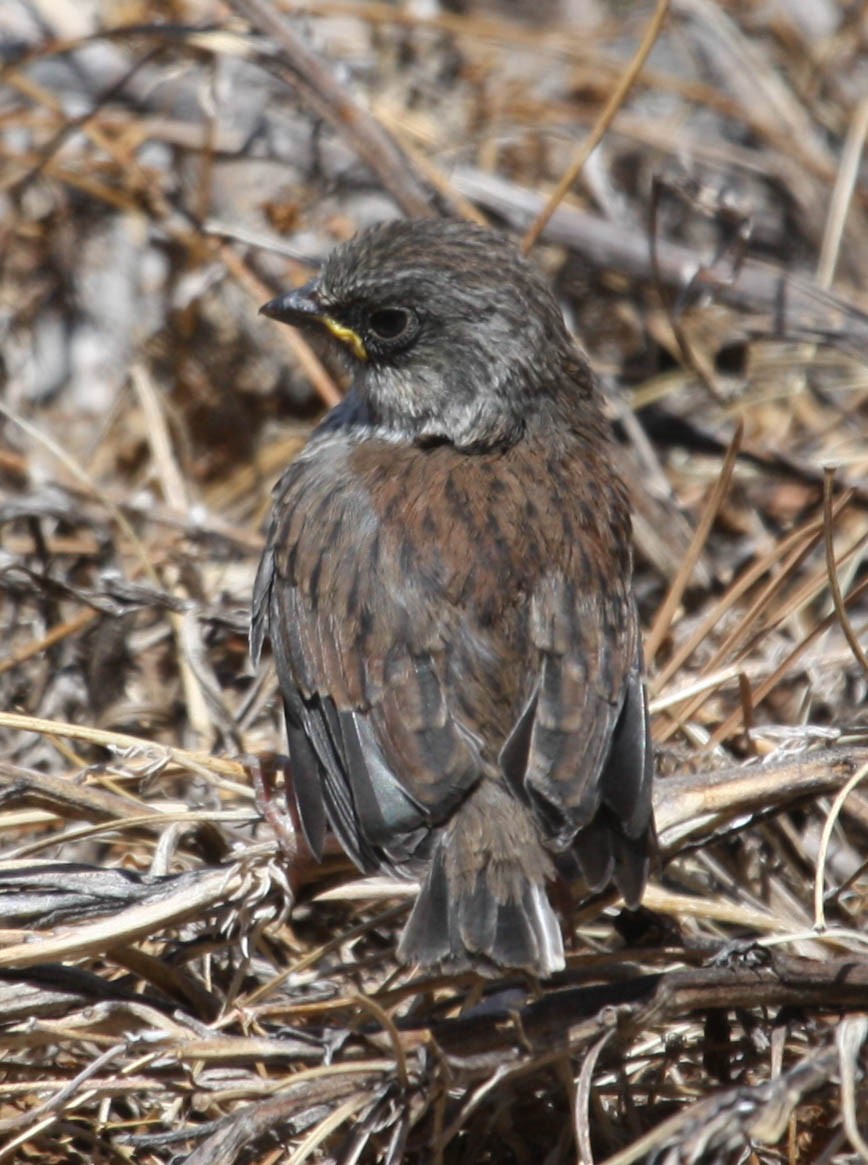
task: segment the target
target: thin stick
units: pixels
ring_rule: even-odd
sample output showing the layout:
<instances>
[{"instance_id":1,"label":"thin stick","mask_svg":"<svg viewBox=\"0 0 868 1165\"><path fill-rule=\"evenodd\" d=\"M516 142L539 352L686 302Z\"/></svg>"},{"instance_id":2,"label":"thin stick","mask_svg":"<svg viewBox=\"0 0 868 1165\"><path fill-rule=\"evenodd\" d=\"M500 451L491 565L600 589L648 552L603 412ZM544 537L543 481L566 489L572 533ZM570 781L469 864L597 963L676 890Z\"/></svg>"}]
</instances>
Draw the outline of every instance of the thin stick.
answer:
<instances>
[{"instance_id":1,"label":"thin stick","mask_svg":"<svg viewBox=\"0 0 868 1165\"><path fill-rule=\"evenodd\" d=\"M651 691L658 692L679 671L700 644L704 642L716 625L720 624L731 607L783 558L795 549L794 556L784 563L777 579L773 579L771 585L777 590L796 567L800 565L818 542L823 533L823 519L819 518L788 534L765 555L749 566L733 583L721 599L700 622L693 633L678 649L654 677ZM708 670L719 665L729 647L741 637L760 610L753 610L749 618L745 616L703 670ZM836 503L833 516L837 517L853 494L847 491ZM767 591L759 597L764 605L770 598Z\"/></svg>"},{"instance_id":2,"label":"thin stick","mask_svg":"<svg viewBox=\"0 0 868 1165\"><path fill-rule=\"evenodd\" d=\"M51 737L56 736L82 741L112 749L161 754L173 762L182 766L207 770L224 776L237 779L246 777L245 769L240 762L202 752L193 752L135 736L15 713L0 712L0 727L39 734Z\"/></svg>"},{"instance_id":3,"label":"thin stick","mask_svg":"<svg viewBox=\"0 0 868 1165\"><path fill-rule=\"evenodd\" d=\"M670 627L674 613L679 604L729 487L743 435L743 424L740 420L729 445L719 477L709 497L685 558L671 585L668 593L656 616L645 645L646 659L652 662Z\"/></svg>"},{"instance_id":4,"label":"thin stick","mask_svg":"<svg viewBox=\"0 0 868 1165\"><path fill-rule=\"evenodd\" d=\"M148 579L156 586L160 586L160 581L151 561L149 553L126 517L120 509L72 456L55 441L23 418L0 402L0 413L48 450L70 473L81 484L104 506L112 519L127 539L135 552Z\"/></svg>"},{"instance_id":5,"label":"thin stick","mask_svg":"<svg viewBox=\"0 0 868 1165\"><path fill-rule=\"evenodd\" d=\"M832 530L833 521L832 504L835 468L827 465L824 469L824 535L826 559L830 588L836 613L844 635L856 659L864 671L868 674L868 660L849 619L847 612L838 577Z\"/></svg>"},{"instance_id":6,"label":"thin stick","mask_svg":"<svg viewBox=\"0 0 868 1165\"><path fill-rule=\"evenodd\" d=\"M851 122L841 155L841 160L829 205L829 209L817 271L817 281L824 289L831 286L839 253L845 223L859 175L859 164L868 131L868 96L860 103Z\"/></svg>"},{"instance_id":7,"label":"thin stick","mask_svg":"<svg viewBox=\"0 0 868 1165\"><path fill-rule=\"evenodd\" d=\"M601 141L627 97L657 40L669 9L669 0L658 0L657 7L648 28L630 65L619 82L587 139L583 143L572 164L564 175L545 206L524 236L521 250L526 254L532 249L560 203L574 184L590 155Z\"/></svg>"},{"instance_id":8,"label":"thin stick","mask_svg":"<svg viewBox=\"0 0 868 1165\"><path fill-rule=\"evenodd\" d=\"M868 764L860 768L846 783L837 794L824 824L817 857L814 890L814 928L820 932L826 927L824 906L825 884L825 869L827 854L832 832L844 803L852 790L868 775Z\"/></svg>"},{"instance_id":9,"label":"thin stick","mask_svg":"<svg viewBox=\"0 0 868 1165\"><path fill-rule=\"evenodd\" d=\"M791 650L770 676L757 687L753 694L753 707L757 708L814 641L830 627L838 617L836 612L824 619L806 635L804 639ZM737 726L741 716L740 705L713 733L708 742L708 749L713 749L725 739ZM854 603L864 594L868 592L868 578L853 590L845 601L847 605Z\"/></svg>"},{"instance_id":10,"label":"thin stick","mask_svg":"<svg viewBox=\"0 0 868 1165\"><path fill-rule=\"evenodd\" d=\"M256 30L272 38L278 47L278 53L259 59L263 65L277 66L283 79L294 87L313 111L328 122L348 143L353 150L372 170L408 216L425 217L435 213L430 195L407 156L383 127L348 90L339 84L330 68L314 53L307 48L296 34L288 17L265 0L230 0L230 7L245 18Z\"/></svg>"}]
</instances>

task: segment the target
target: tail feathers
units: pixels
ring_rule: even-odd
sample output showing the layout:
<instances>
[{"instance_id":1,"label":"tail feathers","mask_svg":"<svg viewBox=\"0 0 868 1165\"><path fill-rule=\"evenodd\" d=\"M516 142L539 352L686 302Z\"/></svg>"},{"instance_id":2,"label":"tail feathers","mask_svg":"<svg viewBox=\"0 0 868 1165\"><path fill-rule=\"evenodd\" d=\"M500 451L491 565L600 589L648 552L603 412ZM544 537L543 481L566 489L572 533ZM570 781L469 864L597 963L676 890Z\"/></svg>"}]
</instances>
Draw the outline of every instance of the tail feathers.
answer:
<instances>
[{"instance_id":1,"label":"tail feathers","mask_svg":"<svg viewBox=\"0 0 868 1165\"><path fill-rule=\"evenodd\" d=\"M579 832L572 843L571 850L588 885L593 890L598 890L614 882L629 907L636 907L641 899L648 873L652 832L650 828L636 839L628 836L618 818L604 806L590 824Z\"/></svg>"},{"instance_id":2,"label":"tail feathers","mask_svg":"<svg viewBox=\"0 0 868 1165\"><path fill-rule=\"evenodd\" d=\"M442 847L438 846L399 945L399 955L404 961L428 966L442 964L454 971L471 968L488 975L498 975L506 968L526 970L541 977L547 977L564 968L563 941L559 924L547 897L544 884L531 881L518 865L505 872L501 867L495 880L488 867L477 871L472 885L449 883Z\"/></svg>"}]
</instances>

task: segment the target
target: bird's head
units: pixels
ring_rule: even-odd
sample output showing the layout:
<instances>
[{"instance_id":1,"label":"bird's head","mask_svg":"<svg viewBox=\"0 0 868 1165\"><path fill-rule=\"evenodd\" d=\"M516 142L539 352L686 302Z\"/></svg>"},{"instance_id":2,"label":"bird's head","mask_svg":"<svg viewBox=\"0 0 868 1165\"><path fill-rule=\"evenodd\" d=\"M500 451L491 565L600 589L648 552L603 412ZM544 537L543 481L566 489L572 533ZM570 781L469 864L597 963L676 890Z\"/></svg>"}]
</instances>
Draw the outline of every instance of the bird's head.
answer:
<instances>
[{"instance_id":1,"label":"bird's head","mask_svg":"<svg viewBox=\"0 0 868 1165\"><path fill-rule=\"evenodd\" d=\"M461 448L507 444L519 437L530 417L545 409L559 393L574 391L578 399L590 392L591 374L568 334L559 307L540 274L505 238L490 230L457 221L426 219L389 222L364 231L336 249L314 280L269 302L261 311L276 320L319 333L338 346L348 360L354 388L375 423L412 440L446 440Z\"/></svg>"}]
</instances>

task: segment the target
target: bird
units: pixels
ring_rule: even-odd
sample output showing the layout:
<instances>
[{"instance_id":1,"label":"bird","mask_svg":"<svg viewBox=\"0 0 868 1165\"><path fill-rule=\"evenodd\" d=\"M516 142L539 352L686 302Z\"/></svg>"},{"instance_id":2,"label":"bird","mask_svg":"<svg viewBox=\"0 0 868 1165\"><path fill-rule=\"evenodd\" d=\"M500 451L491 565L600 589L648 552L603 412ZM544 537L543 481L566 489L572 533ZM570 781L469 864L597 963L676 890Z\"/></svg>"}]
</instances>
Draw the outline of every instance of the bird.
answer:
<instances>
[{"instance_id":1,"label":"bird","mask_svg":"<svg viewBox=\"0 0 868 1165\"><path fill-rule=\"evenodd\" d=\"M329 828L358 869L416 880L420 887L396 951L405 964L496 976L511 970L546 979L565 967L564 938L555 903L566 879L596 891L613 885L631 908L640 902L653 849L652 771L640 628L632 585L631 523L627 489L614 468L613 445L598 384L543 275L503 234L462 220L395 219L367 228L332 250L313 280L270 301L260 310L341 354L349 370L349 391L321 422L278 482L253 593L250 644L254 667L269 641L284 705L292 787L305 841L319 859Z\"/></svg>"}]
</instances>

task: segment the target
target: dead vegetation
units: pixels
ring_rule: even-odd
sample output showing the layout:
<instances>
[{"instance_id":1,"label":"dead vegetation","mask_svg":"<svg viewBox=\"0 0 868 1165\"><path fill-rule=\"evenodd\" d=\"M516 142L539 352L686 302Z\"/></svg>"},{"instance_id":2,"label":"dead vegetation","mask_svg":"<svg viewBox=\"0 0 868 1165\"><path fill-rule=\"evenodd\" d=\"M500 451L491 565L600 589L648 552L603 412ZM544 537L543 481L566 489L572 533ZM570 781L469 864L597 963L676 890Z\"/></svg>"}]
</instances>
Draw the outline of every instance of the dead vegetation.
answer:
<instances>
[{"instance_id":1,"label":"dead vegetation","mask_svg":"<svg viewBox=\"0 0 868 1165\"><path fill-rule=\"evenodd\" d=\"M651 5L272 3L253 0L57 4L14 0L6 6L0 97L0 282L4 391L0 400L0 831L0 1161L453 1163L770 1161L801 1165L868 1160L868 714L868 305L867 22L864 3L673 0L660 32ZM297 335L257 318L257 307L359 226L394 213L472 214L529 241L550 195L572 167L573 178L534 248L603 379L636 503L638 589L645 618L659 766L660 866L640 914L622 914L616 902L579 900L569 969L547 984L425 977L393 960L407 889L359 878L336 851L320 866L288 864L254 806L245 755L279 752L282 740L273 676L253 676L246 654L247 609L270 486L341 383Z\"/></svg>"}]
</instances>

